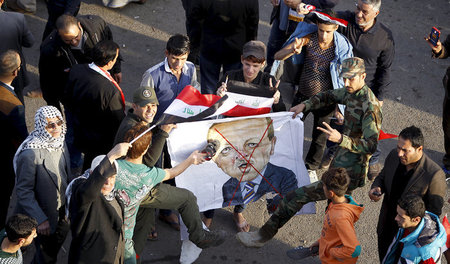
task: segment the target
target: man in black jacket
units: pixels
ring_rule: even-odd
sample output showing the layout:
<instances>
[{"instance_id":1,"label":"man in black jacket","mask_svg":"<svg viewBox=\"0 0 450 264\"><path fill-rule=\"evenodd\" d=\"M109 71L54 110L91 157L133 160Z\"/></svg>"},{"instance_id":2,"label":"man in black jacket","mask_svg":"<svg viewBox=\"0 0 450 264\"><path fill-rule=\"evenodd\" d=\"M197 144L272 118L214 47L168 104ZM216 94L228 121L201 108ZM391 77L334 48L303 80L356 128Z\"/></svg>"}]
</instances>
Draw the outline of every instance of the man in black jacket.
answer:
<instances>
[{"instance_id":1,"label":"man in black jacket","mask_svg":"<svg viewBox=\"0 0 450 264\"><path fill-rule=\"evenodd\" d=\"M68 126L73 125L74 133L74 143L77 148L85 154L84 159L84 169L88 168L93 158L100 154L105 153L112 147L117 129L125 115L124 111L125 101L123 93L120 87L107 71L112 69L118 58L119 46L111 40L105 40L96 44L93 50L92 55L93 63L74 65L71 69L68 82L64 92L67 111L73 116L73 123Z\"/></svg>"},{"instance_id":2,"label":"man in black jacket","mask_svg":"<svg viewBox=\"0 0 450 264\"><path fill-rule=\"evenodd\" d=\"M117 145L105 156L99 156L93 160L90 170L88 170L81 176L73 180L69 185L66 192L67 202L71 222L72 238L69 254L69 263L112 263L116 264L123 263L124 251L123 222L124 217L123 212L124 206L119 197L112 192L114 187L117 168L114 165L114 161L120 157L125 156L131 144L127 143L122 143Z\"/></svg>"},{"instance_id":3,"label":"man in black jacket","mask_svg":"<svg viewBox=\"0 0 450 264\"><path fill-rule=\"evenodd\" d=\"M48 105L52 105L60 109L59 103L62 101L63 92L63 88L67 83L69 72L73 65L93 62L92 51L96 43L104 40L113 40L112 32L109 27L103 19L97 16L89 15L76 18L69 15L62 15L57 20L56 24L57 30L54 30L43 42L41 46L39 65L40 84L43 96ZM118 84L121 80L121 59L119 55L119 59L110 72Z\"/></svg>"}]
</instances>

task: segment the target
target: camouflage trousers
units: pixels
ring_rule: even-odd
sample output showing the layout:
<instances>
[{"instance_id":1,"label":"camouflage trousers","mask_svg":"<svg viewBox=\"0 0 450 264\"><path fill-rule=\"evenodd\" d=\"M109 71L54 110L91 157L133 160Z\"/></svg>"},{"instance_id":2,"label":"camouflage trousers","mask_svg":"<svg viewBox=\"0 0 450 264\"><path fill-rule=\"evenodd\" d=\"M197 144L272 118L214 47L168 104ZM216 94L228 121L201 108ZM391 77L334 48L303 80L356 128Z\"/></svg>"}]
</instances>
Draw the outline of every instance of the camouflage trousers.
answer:
<instances>
[{"instance_id":1,"label":"camouflage trousers","mask_svg":"<svg viewBox=\"0 0 450 264\"><path fill-rule=\"evenodd\" d=\"M269 219L262 227L259 232L262 236L264 240L269 240L273 238L281 227L285 224L306 204L310 202L325 200L327 199L324 193L323 189L323 185L320 180L310 184L299 188L287 194L281 202L277 209ZM351 195L352 191L357 188L361 186L360 180L356 180L352 179L347 191L347 194Z\"/></svg>"}]
</instances>

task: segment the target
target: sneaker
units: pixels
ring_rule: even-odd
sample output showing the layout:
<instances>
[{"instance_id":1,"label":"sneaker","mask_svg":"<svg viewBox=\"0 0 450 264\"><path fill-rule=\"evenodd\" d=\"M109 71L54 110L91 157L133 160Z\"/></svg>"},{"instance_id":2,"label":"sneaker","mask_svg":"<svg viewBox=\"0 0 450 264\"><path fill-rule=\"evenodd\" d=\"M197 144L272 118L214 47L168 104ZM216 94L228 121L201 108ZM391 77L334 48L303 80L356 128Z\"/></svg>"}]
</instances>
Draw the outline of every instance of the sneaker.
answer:
<instances>
[{"instance_id":1,"label":"sneaker","mask_svg":"<svg viewBox=\"0 0 450 264\"><path fill-rule=\"evenodd\" d=\"M370 181L372 181L378 176L382 169L382 166L379 162L375 164L369 166L369 168L367 176Z\"/></svg>"},{"instance_id":2,"label":"sneaker","mask_svg":"<svg viewBox=\"0 0 450 264\"><path fill-rule=\"evenodd\" d=\"M318 247L313 247L312 249L308 247L298 246L300 247L297 247L287 251L286 253L289 258L296 260L300 260L317 254L318 252Z\"/></svg>"},{"instance_id":3,"label":"sneaker","mask_svg":"<svg viewBox=\"0 0 450 264\"><path fill-rule=\"evenodd\" d=\"M204 239L197 243L196 244L198 247L203 249L211 247L216 247L220 245L224 242L226 238L227 232L223 230L215 231L206 231L205 229L205 234Z\"/></svg>"},{"instance_id":4,"label":"sneaker","mask_svg":"<svg viewBox=\"0 0 450 264\"><path fill-rule=\"evenodd\" d=\"M268 241L264 239L263 239L261 235L260 236L259 231L254 231L256 232L240 232L236 234L236 236L237 240L241 242L244 246L248 247L259 248L263 246Z\"/></svg>"},{"instance_id":5,"label":"sneaker","mask_svg":"<svg viewBox=\"0 0 450 264\"><path fill-rule=\"evenodd\" d=\"M311 183L319 181L318 180L317 174L316 170L312 170L308 169L308 173L310 180Z\"/></svg>"}]
</instances>

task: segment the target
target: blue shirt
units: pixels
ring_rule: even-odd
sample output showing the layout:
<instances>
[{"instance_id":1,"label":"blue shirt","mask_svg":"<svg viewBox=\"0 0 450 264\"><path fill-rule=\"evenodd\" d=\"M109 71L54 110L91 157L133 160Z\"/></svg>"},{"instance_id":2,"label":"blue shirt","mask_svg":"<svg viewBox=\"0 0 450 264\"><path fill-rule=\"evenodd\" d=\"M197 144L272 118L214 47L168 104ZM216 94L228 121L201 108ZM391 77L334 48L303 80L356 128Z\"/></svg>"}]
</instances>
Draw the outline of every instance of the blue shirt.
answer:
<instances>
[{"instance_id":1,"label":"blue shirt","mask_svg":"<svg viewBox=\"0 0 450 264\"><path fill-rule=\"evenodd\" d=\"M199 86L197 82L196 70L194 64L188 61L184 64L179 82L171 70L168 63L167 58L164 61L148 69L143 75L141 86L148 86L154 88L159 104L155 118L155 122L160 118L162 114L184 88L186 85L192 85L199 90Z\"/></svg>"}]
</instances>

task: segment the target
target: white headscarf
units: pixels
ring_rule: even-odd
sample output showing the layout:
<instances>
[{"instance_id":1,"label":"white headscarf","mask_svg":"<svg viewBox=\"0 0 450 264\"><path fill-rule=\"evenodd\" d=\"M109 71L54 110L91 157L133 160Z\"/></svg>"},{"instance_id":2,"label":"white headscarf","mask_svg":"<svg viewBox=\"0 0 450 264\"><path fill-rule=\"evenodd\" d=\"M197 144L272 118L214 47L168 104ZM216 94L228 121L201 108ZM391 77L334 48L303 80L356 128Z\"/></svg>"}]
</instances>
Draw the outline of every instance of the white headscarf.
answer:
<instances>
[{"instance_id":1,"label":"white headscarf","mask_svg":"<svg viewBox=\"0 0 450 264\"><path fill-rule=\"evenodd\" d=\"M13 163L15 172L17 167L16 163L18 155L23 151L29 149L46 149L49 151L54 151L63 149L66 130L66 126L64 122L62 125L62 131L60 137L54 138L46 129L47 124L48 126L47 118L58 118L63 121L64 120L60 111L56 107L52 106L43 106L36 111L35 118L35 128L24 141L19 147L15 155Z\"/></svg>"}]
</instances>

